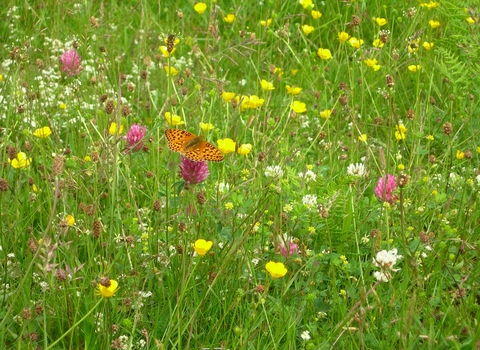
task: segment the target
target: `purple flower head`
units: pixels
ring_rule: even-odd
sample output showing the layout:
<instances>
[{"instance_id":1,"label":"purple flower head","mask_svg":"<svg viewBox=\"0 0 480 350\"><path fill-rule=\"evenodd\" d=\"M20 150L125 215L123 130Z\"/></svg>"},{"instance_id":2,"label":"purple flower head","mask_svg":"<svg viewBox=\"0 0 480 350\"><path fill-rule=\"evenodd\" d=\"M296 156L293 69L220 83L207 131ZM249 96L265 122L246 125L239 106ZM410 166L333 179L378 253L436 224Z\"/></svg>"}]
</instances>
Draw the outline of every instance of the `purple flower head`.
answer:
<instances>
[{"instance_id":1,"label":"purple flower head","mask_svg":"<svg viewBox=\"0 0 480 350\"><path fill-rule=\"evenodd\" d=\"M180 173L182 177L187 184L195 184L199 183L203 181L208 177L209 173L208 169L208 165L206 161L197 162L189 159L181 155Z\"/></svg>"},{"instance_id":2,"label":"purple flower head","mask_svg":"<svg viewBox=\"0 0 480 350\"><path fill-rule=\"evenodd\" d=\"M80 57L75 49L73 49L69 51L68 50L64 52L60 59L63 65L63 67L62 71L68 71L68 76L76 75L80 73L81 69L80 65L81 57Z\"/></svg>"},{"instance_id":3,"label":"purple flower head","mask_svg":"<svg viewBox=\"0 0 480 350\"><path fill-rule=\"evenodd\" d=\"M395 190L397 189L396 184L396 179L395 175L387 174L387 182L385 185L385 177L383 177L379 179L374 191L378 198L383 201L392 201L393 199L392 195ZM385 199L384 196L384 191L385 193Z\"/></svg>"},{"instance_id":4,"label":"purple flower head","mask_svg":"<svg viewBox=\"0 0 480 350\"><path fill-rule=\"evenodd\" d=\"M281 246L281 254L286 258L289 256L293 255L294 253L298 253L298 245L290 241L288 243L289 247L289 251L282 243Z\"/></svg>"},{"instance_id":5,"label":"purple flower head","mask_svg":"<svg viewBox=\"0 0 480 350\"><path fill-rule=\"evenodd\" d=\"M127 151L123 153L127 153L131 151L138 151L142 149L143 147L143 138L145 137L147 129L146 126L141 127L137 124L133 124L128 132L126 136L123 137L127 142L130 146L127 147Z\"/></svg>"}]
</instances>

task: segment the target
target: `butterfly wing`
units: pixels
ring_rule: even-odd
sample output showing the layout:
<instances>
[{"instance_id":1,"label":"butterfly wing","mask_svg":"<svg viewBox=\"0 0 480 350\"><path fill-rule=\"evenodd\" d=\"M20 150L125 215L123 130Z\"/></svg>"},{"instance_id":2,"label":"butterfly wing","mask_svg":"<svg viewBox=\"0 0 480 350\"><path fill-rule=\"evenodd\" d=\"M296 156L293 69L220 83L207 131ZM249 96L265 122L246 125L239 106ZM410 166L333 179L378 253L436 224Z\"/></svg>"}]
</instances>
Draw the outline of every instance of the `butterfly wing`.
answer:
<instances>
[{"instance_id":1,"label":"butterfly wing","mask_svg":"<svg viewBox=\"0 0 480 350\"><path fill-rule=\"evenodd\" d=\"M198 149L195 149L185 152L184 155L186 157L193 161L200 162L205 160L201 151L201 148L196 148Z\"/></svg>"},{"instance_id":2,"label":"butterfly wing","mask_svg":"<svg viewBox=\"0 0 480 350\"><path fill-rule=\"evenodd\" d=\"M187 131L176 129L169 129L165 130L165 135L168 141L168 148L175 152L184 153L184 145L185 141L187 141L196 137L195 135Z\"/></svg>"},{"instance_id":3,"label":"butterfly wing","mask_svg":"<svg viewBox=\"0 0 480 350\"><path fill-rule=\"evenodd\" d=\"M165 135L168 141L170 142L185 141L196 137L195 135L187 131L182 130L178 129L168 129L166 130L165 131Z\"/></svg>"},{"instance_id":4,"label":"butterfly wing","mask_svg":"<svg viewBox=\"0 0 480 350\"><path fill-rule=\"evenodd\" d=\"M203 160L205 160L215 162L222 162L224 159L223 155L220 150L219 151L216 147L209 143L205 141L203 141L200 146L199 149L201 152Z\"/></svg>"},{"instance_id":5,"label":"butterfly wing","mask_svg":"<svg viewBox=\"0 0 480 350\"><path fill-rule=\"evenodd\" d=\"M185 150L186 142L195 138L197 136L187 131L176 129L168 129L165 131L165 135L168 141L168 146L172 151L181 153L191 160L199 162L205 160L215 162L221 162L224 158L222 153L214 146L206 141L202 141L199 146L196 147L187 151ZM187 147L190 148L191 144Z\"/></svg>"}]
</instances>

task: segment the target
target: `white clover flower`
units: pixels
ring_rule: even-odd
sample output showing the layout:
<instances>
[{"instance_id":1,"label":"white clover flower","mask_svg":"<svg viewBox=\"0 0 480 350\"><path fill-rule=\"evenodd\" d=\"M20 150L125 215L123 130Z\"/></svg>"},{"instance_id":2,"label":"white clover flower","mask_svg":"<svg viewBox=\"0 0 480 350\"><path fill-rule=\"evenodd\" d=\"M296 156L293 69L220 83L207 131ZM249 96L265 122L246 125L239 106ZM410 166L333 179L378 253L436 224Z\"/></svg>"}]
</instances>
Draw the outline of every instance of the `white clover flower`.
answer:
<instances>
[{"instance_id":1,"label":"white clover flower","mask_svg":"<svg viewBox=\"0 0 480 350\"><path fill-rule=\"evenodd\" d=\"M389 251L383 250L377 253L377 256L373 259L373 263L374 263L376 267L387 268L391 270L397 261L398 260L399 260L404 257L400 255L397 255L398 250L395 248Z\"/></svg>"},{"instance_id":2,"label":"white clover flower","mask_svg":"<svg viewBox=\"0 0 480 350\"><path fill-rule=\"evenodd\" d=\"M400 269L393 269L393 267L397 261L404 257L397 254L397 249L395 248L389 251L383 250L377 253L376 257L372 259L375 266L380 268L381 270L374 273L374 277L379 281L384 282L388 282L392 277L390 271L396 272Z\"/></svg>"},{"instance_id":3,"label":"white clover flower","mask_svg":"<svg viewBox=\"0 0 480 350\"><path fill-rule=\"evenodd\" d=\"M476 178L476 180L479 186L480 186L480 176L479 174Z\"/></svg>"},{"instance_id":4,"label":"white clover flower","mask_svg":"<svg viewBox=\"0 0 480 350\"><path fill-rule=\"evenodd\" d=\"M302 203L310 208L314 208L317 204L317 197L314 195L305 195L302 199Z\"/></svg>"},{"instance_id":5,"label":"white clover flower","mask_svg":"<svg viewBox=\"0 0 480 350\"><path fill-rule=\"evenodd\" d=\"M305 174L301 173L298 174L299 177L303 179L303 180L307 182L312 181L316 181L316 175L313 171L309 170L307 170L307 172Z\"/></svg>"},{"instance_id":6,"label":"white clover flower","mask_svg":"<svg viewBox=\"0 0 480 350\"><path fill-rule=\"evenodd\" d=\"M228 183L217 183L216 186L219 193L222 194L225 192L229 191L230 187Z\"/></svg>"},{"instance_id":7,"label":"white clover flower","mask_svg":"<svg viewBox=\"0 0 480 350\"><path fill-rule=\"evenodd\" d=\"M375 273L374 271L374 276L378 281L383 282L388 282L389 280L389 276L387 275L382 271L376 271Z\"/></svg>"},{"instance_id":8,"label":"white clover flower","mask_svg":"<svg viewBox=\"0 0 480 350\"><path fill-rule=\"evenodd\" d=\"M361 177L365 176L366 173L364 165L361 163L355 163L357 164L351 163L347 168L347 174L354 177Z\"/></svg>"},{"instance_id":9,"label":"white clover flower","mask_svg":"<svg viewBox=\"0 0 480 350\"><path fill-rule=\"evenodd\" d=\"M317 316L320 318L324 318L328 315L324 312L321 311L317 313Z\"/></svg>"},{"instance_id":10,"label":"white clover flower","mask_svg":"<svg viewBox=\"0 0 480 350\"><path fill-rule=\"evenodd\" d=\"M269 166L266 168L265 175L267 177L282 177L284 173L280 166L276 165L278 166Z\"/></svg>"},{"instance_id":11,"label":"white clover flower","mask_svg":"<svg viewBox=\"0 0 480 350\"><path fill-rule=\"evenodd\" d=\"M309 331L305 330L306 331L302 332L301 337L303 340L309 340L311 339Z\"/></svg>"}]
</instances>

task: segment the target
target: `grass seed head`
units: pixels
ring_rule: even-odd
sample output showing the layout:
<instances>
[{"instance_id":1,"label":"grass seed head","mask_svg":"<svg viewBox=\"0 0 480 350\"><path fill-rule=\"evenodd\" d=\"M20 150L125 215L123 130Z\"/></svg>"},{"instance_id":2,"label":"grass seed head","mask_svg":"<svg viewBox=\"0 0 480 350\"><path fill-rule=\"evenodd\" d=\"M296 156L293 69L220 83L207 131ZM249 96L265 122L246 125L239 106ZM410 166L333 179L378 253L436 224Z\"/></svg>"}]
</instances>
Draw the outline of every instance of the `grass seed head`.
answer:
<instances>
[{"instance_id":1,"label":"grass seed head","mask_svg":"<svg viewBox=\"0 0 480 350\"><path fill-rule=\"evenodd\" d=\"M448 123L443 124L443 132L445 136L446 136L450 135L453 131L453 128L451 123L447 122Z\"/></svg>"},{"instance_id":2,"label":"grass seed head","mask_svg":"<svg viewBox=\"0 0 480 350\"><path fill-rule=\"evenodd\" d=\"M53 159L52 166L52 170L54 175L59 175L63 173L64 161L63 157L59 155L58 155Z\"/></svg>"}]
</instances>

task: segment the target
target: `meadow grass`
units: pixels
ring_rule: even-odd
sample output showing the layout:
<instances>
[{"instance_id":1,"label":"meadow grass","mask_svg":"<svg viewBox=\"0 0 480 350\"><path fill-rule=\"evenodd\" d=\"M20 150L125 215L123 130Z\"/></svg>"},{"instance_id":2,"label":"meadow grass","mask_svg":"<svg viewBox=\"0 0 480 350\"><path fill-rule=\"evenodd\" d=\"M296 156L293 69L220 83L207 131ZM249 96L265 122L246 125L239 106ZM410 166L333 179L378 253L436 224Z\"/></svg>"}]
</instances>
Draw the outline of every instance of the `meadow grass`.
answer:
<instances>
[{"instance_id":1,"label":"meadow grass","mask_svg":"<svg viewBox=\"0 0 480 350\"><path fill-rule=\"evenodd\" d=\"M479 189L480 126L479 117L480 82L478 10L474 1L262 1L83 1L8 1L1 7L0 94L0 349L480 349ZM166 129L184 130L202 136L214 146L209 152L198 147L199 156L213 161L217 146L224 155L223 162L190 162L168 148ZM186 144L170 142L170 147L185 151ZM186 135L172 131L180 140Z\"/></svg>"}]
</instances>

